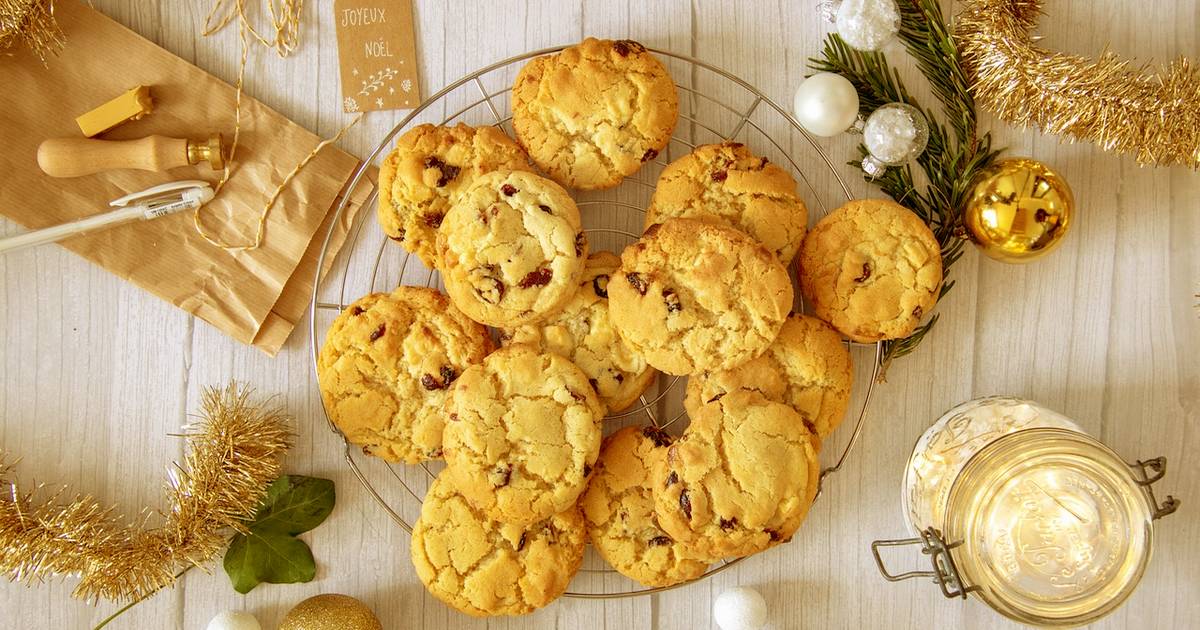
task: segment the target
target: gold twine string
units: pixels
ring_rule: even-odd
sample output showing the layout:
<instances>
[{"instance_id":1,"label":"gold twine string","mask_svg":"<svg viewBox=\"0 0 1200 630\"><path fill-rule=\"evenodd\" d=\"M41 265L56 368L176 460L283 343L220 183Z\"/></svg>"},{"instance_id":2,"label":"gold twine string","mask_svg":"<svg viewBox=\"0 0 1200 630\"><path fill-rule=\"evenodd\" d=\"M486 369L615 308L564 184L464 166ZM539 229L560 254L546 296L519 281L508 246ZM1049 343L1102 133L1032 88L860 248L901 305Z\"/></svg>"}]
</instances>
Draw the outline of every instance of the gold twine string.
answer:
<instances>
[{"instance_id":1,"label":"gold twine string","mask_svg":"<svg viewBox=\"0 0 1200 630\"><path fill-rule=\"evenodd\" d=\"M273 34L269 39L252 25L246 14L246 0L215 0L206 18L201 34L206 37L220 31L236 18L238 22L241 51L235 94L235 110L234 131L222 176L213 189L218 195L231 176L241 131L243 88L251 36L263 47L272 48L280 58L286 58L294 51L299 42L300 22L303 0L284 0L277 6L274 0L265 0ZM202 205L193 211L193 223L198 234L208 243L229 251L249 251L260 247L265 235L265 226L270 213L282 193L296 176L323 148L340 140L365 114L360 113L333 136L322 141L285 176L270 196L258 216L256 234L252 244L235 244L224 241L206 230L201 219Z\"/></svg>"}]
</instances>

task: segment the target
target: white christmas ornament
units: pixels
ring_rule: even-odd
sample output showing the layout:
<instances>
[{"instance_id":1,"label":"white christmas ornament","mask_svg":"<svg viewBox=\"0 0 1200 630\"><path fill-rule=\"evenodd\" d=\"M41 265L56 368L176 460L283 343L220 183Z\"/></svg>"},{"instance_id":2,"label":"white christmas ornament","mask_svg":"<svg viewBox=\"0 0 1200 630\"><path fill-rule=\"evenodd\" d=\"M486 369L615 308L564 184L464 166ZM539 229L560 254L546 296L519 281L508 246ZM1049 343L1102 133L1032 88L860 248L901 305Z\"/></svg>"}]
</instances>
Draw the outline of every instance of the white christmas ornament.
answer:
<instances>
[{"instance_id":1,"label":"white christmas ornament","mask_svg":"<svg viewBox=\"0 0 1200 630\"><path fill-rule=\"evenodd\" d=\"M254 616L248 613L240 611L225 611L215 616L208 624L205 630L262 630L261 625Z\"/></svg>"},{"instance_id":2,"label":"white christmas ornament","mask_svg":"<svg viewBox=\"0 0 1200 630\"><path fill-rule=\"evenodd\" d=\"M862 167L865 172L872 177L877 177L888 167L902 164L920 155L925 149L928 141L929 131L928 124L923 115L916 108L904 103L890 103L879 108L868 118L863 128L863 143L869 153L863 160Z\"/></svg>"},{"instance_id":3,"label":"white christmas ornament","mask_svg":"<svg viewBox=\"0 0 1200 630\"><path fill-rule=\"evenodd\" d=\"M858 93L848 79L836 73L818 73L804 80L797 89L794 100L794 115L803 128L815 135L825 137L835 136L845 131L853 125L858 116L859 100Z\"/></svg>"},{"instance_id":4,"label":"white christmas ornament","mask_svg":"<svg viewBox=\"0 0 1200 630\"><path fill-rule=\"evenodd\" d=\"M714 619L721 630L758 630L766 624L768 612L766 602L762 595L752 588L742 587L737 587L723 591L714 602L713 611Z\"/></svg>"},{"instance_id":5,"label":"white christmas ornament","mask_svg":"<svg viewBox=\"0 0 1200 630\"><path fill-rule=\"evenodd\" d=\"M894 0L844 0L836 12L835 23L838 34L853 48L866 51L876 51L881 49L895 37L899 30L900 16Z\"/></svg>"}]
</instances>

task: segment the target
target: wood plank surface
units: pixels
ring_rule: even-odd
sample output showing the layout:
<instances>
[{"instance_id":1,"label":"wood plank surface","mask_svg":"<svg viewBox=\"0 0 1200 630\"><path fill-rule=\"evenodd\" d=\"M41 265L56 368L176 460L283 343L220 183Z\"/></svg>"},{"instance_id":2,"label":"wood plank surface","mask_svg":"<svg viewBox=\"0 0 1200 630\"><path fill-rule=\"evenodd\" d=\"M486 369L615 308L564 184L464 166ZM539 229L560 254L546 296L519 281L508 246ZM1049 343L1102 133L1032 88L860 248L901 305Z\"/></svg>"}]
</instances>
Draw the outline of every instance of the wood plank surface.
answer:
<instances>
[{"instance_id":1,"label":"wood plank surface","mask_svg":"<svg viewBox=\"0 0 1200 630\"><path fill-rule=\"evenodd\" d=\"M288 459L288 470L336 479L339 505L327 523L306 536L319 564L317 579L310 584L261 586L246 597L234 593L218 563L132 609L110 627L200 630L220 610L247 609L271 629L300 600L323 591L352 594L376 609L386 628L601 628L712 629L711 602L726 588L742 584L760 589L771 607L771 628L1014 628L979 602L946 601L929 582L887 583L875 572L869 541L905 535L899 502L902 467L918 434L946 409L973 396L1003 393L1035 399L1074 418L1128 459L1166 455L1171 464L1164 488L1184 501L1181 510L1155 527L1156 553L1140 588L1124 607L1096 627L1186 628L1200 620L1200 428L1200 318L1194 294L1200 291L1200 175L1184 169L1143 169L1130 160L999 123L985 114L983 123L1012 154L1032 156L1056 167L1072 185L1079 207L1073 231L1059 251L1028 267L1007 266L982 258L970 248L953 270L959 284L940 306L941 323L916 355L897 362L875 394L862 438L843 470L831 478L796 539L697 584L653 596L608 600L564 599L526 618L474 620L453 612L426 594L408 561L409 537L353 478L338 438L326 428L313 374L305 321L273 360L53 246L0 257L0 448L19 457L18 479L92 493L134 517L146 506L159 509L165 469L182 455L180 440L170 437L196 408L201 389L236 377L279 399L295 417L298 442ZM479 67L534 49L576 41L586 35L631 38L725 68L786 107L829 26L817 16L813 3L643 0L417 1L414 5L422 84L427 95ZM1092 55L1106 49L1154 63L1200 52L1200 1L1145 3L1099 0L1086 3L1051 2L1041 28L1047 46ZM250 53L246 92L326 137L343 125L331 2L305 4L301 46L289 60L257 47ZM228 81L236 77L239 44L234 28L202 39L206 1L95 0L95 7L173 52ZM88 628L117 608L72 600L70 579L36 586L0 584L0 626L7 628ZM767 151L768 136L797 158L818 199L838 203L837 182L802 140L758 110L754 113L767 135L750 136L755 149ZM376 112L347 134L339 146L363 157L406 113ZM672 61L676 81L716 100L742 97L726 82ZM820 141L856 196L878 195L842 164L853 154L853 137ZM724 126L737 121L700 97L684 97L684 111ZM459 92L419 118L438 122L478 94ZM627 215L601 207L589 221L635 230ZM714 139L694 125L681 124L680 137L697 143ZM626 583L604 577L599 587L622 588ZM0 236L19 231L3 222Z\"/></svg>"}]
</instances>

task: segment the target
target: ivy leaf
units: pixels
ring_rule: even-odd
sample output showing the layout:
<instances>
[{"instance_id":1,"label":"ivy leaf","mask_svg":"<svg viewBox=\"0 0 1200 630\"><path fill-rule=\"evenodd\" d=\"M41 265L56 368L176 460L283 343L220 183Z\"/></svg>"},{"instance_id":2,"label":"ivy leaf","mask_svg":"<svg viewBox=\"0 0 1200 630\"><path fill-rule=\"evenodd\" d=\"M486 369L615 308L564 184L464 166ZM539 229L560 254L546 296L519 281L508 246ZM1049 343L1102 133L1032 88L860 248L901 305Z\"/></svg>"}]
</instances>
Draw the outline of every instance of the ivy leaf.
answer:
<instances>
[{"instance_id":1,"label":"ivy leaf","mask_svg":"<svg viewBox=\"0 0 1200 630\"><path fill-rule=\"evenodd\" d=\"M311 530L326 519L335 505L335 489L331 480L295 475L283 475L272 483L253 521L247 523L248 532L234 536L224 558L223 566L235 589L244 595L261 583L290 583L311 581L315 575L316 567L310 547L294 535Z\"/></svg>"}]
</instances>

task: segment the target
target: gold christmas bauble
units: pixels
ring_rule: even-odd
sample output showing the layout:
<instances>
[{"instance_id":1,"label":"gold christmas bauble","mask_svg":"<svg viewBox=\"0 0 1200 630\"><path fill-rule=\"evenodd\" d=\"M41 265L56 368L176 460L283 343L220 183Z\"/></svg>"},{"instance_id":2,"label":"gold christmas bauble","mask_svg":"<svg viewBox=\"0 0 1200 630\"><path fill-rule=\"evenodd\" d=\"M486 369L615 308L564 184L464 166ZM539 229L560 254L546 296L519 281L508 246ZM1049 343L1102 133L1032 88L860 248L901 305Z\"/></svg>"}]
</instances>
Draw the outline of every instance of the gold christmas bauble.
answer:
<instances>
[{"instance_id":1,"label":"gold christmas bauble","mask_svg":"<svg viewBox=\"0 0 1200 630\"><path fill-rule=\"evenodd\" d=\"M382 625L374 613L362 602L350 596L338 594L321 594L302 601L288 612L279 626L279 630L382 630Z\"/></svg>"},{"instance_id":2,"label":"gold christmas bauble","mask_svg":"<svg viewBox=\"0 0 1200 630\"><path fill-rule=\"evenodd\" d=\"M1059 245L1069 229L1074 208L1074 199L1070 188L1064 179L1041 162L1026 158L1012 158L998 161L979 175L964 210L964 223L974 242L986 256L1008 263L1024 263L1041 257Z\"/></svg>"}]
</instances>

